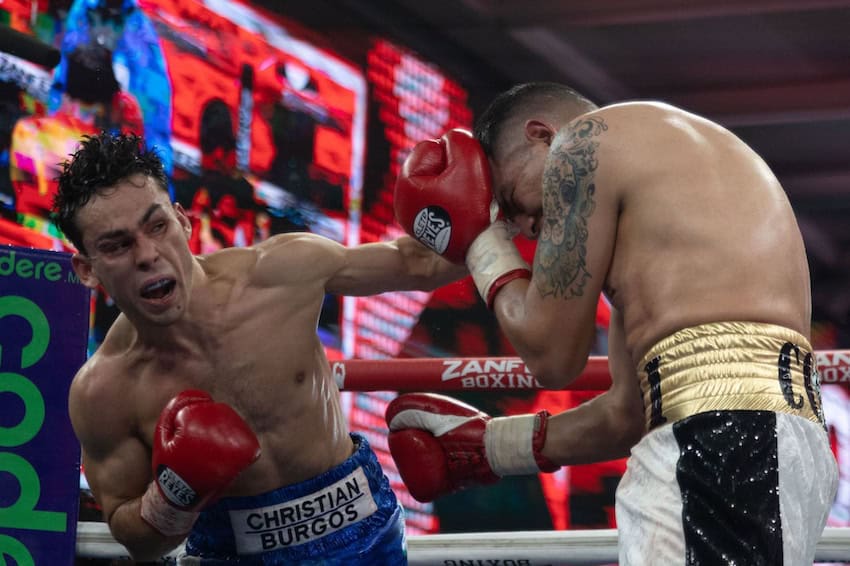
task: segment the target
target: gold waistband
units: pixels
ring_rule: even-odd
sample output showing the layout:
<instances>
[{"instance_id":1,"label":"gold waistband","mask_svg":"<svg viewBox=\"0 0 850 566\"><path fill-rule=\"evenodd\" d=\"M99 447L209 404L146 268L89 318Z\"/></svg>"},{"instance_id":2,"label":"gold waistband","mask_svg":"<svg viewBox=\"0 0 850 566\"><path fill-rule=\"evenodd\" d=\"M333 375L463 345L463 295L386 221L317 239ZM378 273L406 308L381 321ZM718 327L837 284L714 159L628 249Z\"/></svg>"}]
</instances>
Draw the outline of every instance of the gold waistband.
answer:
<instances>
[{"instance_id":1,"label":"gold waistband","mask_svg":"<svg viewBox=\"0 0 850 566\"><path fill-rule=\"evenodd\" d=\"M823 424L818 372L811 346L805 337L787 328L769 324L746 322L722 322L705 324L681 330L662 340L650 349L638 365L648 430L695 414L718 410L762 410L789 413Z\"/></svg>"}]
</instances>

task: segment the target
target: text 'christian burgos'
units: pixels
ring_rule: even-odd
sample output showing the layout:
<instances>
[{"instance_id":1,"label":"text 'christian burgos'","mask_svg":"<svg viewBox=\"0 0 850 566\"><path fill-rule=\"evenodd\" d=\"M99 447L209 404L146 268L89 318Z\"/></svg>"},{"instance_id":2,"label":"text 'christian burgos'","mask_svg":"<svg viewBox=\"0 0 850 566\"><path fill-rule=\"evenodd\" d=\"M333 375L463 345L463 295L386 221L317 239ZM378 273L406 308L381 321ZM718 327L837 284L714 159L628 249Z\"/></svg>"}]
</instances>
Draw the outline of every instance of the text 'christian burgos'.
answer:
<instances>
[{"instance_id":1,"label":"text 'christian burgos'","mask_svg":"<svg viewBox=\"0 0 850 566\"><path fill-rule=\"evenodd\" d=\"M374 513L378 508L370 490L366 476L360 467L338 481L309 495L280 504L251 510L230 510L230 515L238 553L250 554L308 543L360 521Z\"/></svg>"}]
</instances>

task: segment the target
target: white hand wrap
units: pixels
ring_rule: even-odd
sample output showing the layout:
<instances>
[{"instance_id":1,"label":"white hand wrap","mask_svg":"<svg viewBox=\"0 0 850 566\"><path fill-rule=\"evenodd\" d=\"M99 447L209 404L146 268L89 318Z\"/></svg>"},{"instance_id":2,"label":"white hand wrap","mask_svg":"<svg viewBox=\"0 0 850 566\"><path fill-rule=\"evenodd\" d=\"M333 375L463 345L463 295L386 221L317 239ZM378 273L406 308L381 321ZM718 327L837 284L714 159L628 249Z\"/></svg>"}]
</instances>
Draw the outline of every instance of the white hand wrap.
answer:
<instances>
[{"instance_id":1,"label":"white hand wrap","mask_svg":"<svg viewBox=\"0 0 850 566\"><path fill-rule=\"evenodd\" d=\"M530 279L531 273L528 264L524 261L512 240L517 231L504 220L496 220L474 240L466 254L466 263L469 271L481 296L485 301L488 307L492 308L496 294L501 287L516 278L525 278Z\"/></svg>"},{"instance_id":2,"label":"white hand wrap","mask_svg":"<svg viewBox=\"0 0 850 566\"><path fill-rule=\"evenodd\" d=\"M533 440L537 415L531 414L527 415L494 418L487 423L486 430L484 437L487 459L494 473L500 476L536 474L541 471L537 463L534 451Z\"/></svg>"},{"instance_id":3,"label":"white hand wrap","mask_svg":"<svg viewBox=\"0 0 850 566\"><path fill-rule=\"evenodd\" d=\"M166 536L184 535L190 532L200 512L186 511L179 509L168 503L156 485L151 483L142 498L140 516L156 530Z\"/></svg>"}]
</instances>

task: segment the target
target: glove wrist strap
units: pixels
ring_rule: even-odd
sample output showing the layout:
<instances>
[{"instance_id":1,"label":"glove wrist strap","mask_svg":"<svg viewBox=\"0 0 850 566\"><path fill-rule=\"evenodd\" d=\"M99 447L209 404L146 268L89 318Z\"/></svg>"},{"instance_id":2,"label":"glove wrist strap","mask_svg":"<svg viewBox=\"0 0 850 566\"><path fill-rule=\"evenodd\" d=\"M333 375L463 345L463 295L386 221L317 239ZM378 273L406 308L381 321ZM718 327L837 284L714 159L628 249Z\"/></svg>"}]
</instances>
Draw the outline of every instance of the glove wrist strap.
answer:
<instances>
[{"instance_id":1,"label":"glove wrist strap","mask_svg":"<svg viewBox=\"0 0 850 566\"><path fill-rule=\"evenodd\" d=\"M141 517L152 527L163 535L168 536L184 535L190 532L200 512L187 511L176 508L167 501L156 484L151 483L141 499Z\"/></svg>"},{"instance_id":2,"label":"glove wrist strap","mask_svg":"<svg viewBox=\"0 0 850 566\"><path fill-rule=\"evenodd\" d=\"M475 239L469 248L466 257L466 263L478 291L487 304L488 308L492 308L497 293L503 286L517 278L531 279L531 272L528 265L523 259L515 245L511 241L513 234L511 229L504 220L496 220Z\"/></svg>"},{"instance_id":3,"label":"glove wrist strap","mask_svg":"<svg viewBox=\"0 0 850 566\"><path fill-rule=\"evenodd\" d=\"M500 476L511 475L523 475L554 471L559 468L540 453L545 442L546 420L549 414L545 410L539 413L518 416L494 418L488 422L484 438L486 455L493 472Z\"/></svg>"},{"instance_id":4,"label":"glove wrist strap","mask_svg":"<svg viewBox=\"0 0 850 566\"><path fill-rule=\"evenodd\" d=\"M550 414L547 410L541 410L534 416L536 417L532 441L533 449L535 460L540 471L546 473L550 473L558 470L561 466L554 463L542 454L542 450L545 444L548 421Z\"/></svg>"}]
</instances>

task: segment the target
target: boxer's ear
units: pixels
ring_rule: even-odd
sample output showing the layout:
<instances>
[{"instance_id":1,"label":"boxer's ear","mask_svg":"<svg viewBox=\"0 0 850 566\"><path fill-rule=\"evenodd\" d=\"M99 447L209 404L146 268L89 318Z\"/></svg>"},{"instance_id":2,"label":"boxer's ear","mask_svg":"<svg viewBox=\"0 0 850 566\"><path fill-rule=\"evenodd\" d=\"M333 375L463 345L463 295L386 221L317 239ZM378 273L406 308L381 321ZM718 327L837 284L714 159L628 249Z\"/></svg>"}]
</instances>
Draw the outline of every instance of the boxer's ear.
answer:
<instances>
[{"instance_id":1,"label":"boxer's ear","mask_svg":"<svg viewBox=\"0 0 850 566\"><path fill-rule=\"evenodd\" d=\"M77 253L72 256L71 260L74 271L82 284L91 289L97 288L100 283L96 275L94 274L90 258L82 253Z\"/></svg>"},{"instance_id":2,"label":"boxer's ear","mask_svg":"<svg viewBox=\"0 0 850 566\"><path fill-rule=\"evenodd\" d=\"M525 128L524 128L526 139L532 142L542 142L550 145L555 133L555 130L547 124L539 120L531 119L525 122Z\"/></svg>"},{"instance_id":3,"label":"boxer's ear","mask_svg":"<svg viewBox=\"0 0 850 566\"><path fill-rule=\"evenodd\" d=\"M173 205L178 221L181 225L183 229L186 234L187 238L191 236L192 230L191 222L188 217L188 215L183 207L179 202L175 202Z\"/></svg>"}]
</instances>

